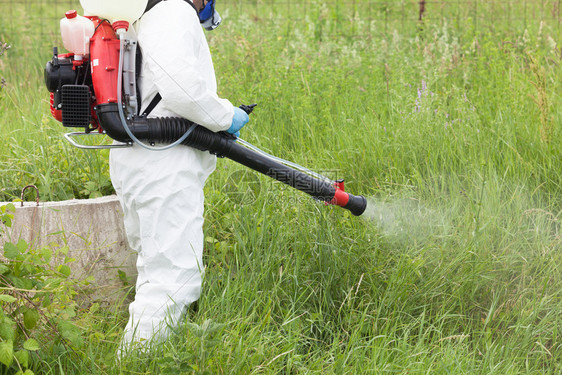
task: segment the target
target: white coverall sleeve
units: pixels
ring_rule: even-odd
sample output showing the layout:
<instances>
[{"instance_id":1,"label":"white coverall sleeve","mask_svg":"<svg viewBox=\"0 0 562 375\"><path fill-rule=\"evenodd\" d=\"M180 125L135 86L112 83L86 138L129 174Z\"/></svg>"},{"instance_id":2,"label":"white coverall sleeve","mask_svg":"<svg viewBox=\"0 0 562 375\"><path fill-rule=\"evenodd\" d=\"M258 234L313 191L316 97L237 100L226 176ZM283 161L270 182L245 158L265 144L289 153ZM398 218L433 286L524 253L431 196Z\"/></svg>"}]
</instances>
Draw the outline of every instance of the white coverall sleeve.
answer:
<instances>
[{"instance_id":1,"label":"white coverall sleeve","mask_svg":"<svg viewBox=\"0 0 562 375\"><path fill-rule=\"evenodd\" d=\"M227 130L231 125L234 112L233 106L227 99L219 98L216 92L216 80L210 54L205 36L196 13L190 5L183 1L168 0L157 5L140 20L138 39L143 56L143 64L147 64L148 70L153 76L145 78L152 80L161 96L163 105L169 110L181 117L185 118L205 127L214 132ZM202 74L204 68L208 73L210 68L211 74ZM201 68L200 64L209 64Z\"/></svg>"}]
</instances>

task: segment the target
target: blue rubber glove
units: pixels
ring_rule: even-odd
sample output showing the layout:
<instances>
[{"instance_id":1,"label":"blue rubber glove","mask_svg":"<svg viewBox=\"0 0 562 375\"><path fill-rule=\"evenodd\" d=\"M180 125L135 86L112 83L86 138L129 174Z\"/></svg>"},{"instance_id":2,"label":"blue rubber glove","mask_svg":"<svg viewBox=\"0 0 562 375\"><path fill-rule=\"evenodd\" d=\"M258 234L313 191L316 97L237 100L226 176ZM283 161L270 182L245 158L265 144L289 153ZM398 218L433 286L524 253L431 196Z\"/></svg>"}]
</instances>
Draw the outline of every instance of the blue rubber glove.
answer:
<instances>
[{"instance_id":1,"label":"blue rubber glove","mask_svg":"<svg viewBox=\"0 0 562 375\"><path fill-rule=\"evenodd\" d=\"M238 138L240 136L240 132L239 132L249 120L249 116L248 115L245 111L240 108L236 107L234 107L234 114L230 128L227 131L228 133L233 134Z\"/></svg>"}]
</instances>

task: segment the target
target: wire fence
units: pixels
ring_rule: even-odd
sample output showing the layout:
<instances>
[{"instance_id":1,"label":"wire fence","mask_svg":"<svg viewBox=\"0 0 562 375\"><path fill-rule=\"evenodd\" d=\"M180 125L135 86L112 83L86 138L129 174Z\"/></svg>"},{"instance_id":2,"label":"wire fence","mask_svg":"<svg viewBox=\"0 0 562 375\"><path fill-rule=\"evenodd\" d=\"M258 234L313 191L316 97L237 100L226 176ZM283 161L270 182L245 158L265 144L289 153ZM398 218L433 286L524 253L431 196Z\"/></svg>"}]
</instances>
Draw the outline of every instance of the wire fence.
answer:
<instances>
[{"instance_id":1,"label":"wire fence","mask_svg":"<svg viewBox=\"0 0 562 375\"><path fill-rule=\"evenodd\" d=\"M287 29L305 23L320 27L325 34L358 37L397 31L404 33L414 32L420 29L420 25L446 22L454 28L469 28L474 32L499 29L517 32L527 29L548 26L555 34L560 35L562 15L562 0L381 0L347 0L343 1L331 0L221 0L218 4L218 9L225 20L236 20L242 22L265 22L286 23ZM82 9L78 0L0 0L0 36L25 31L33 25L34 34L53 39L58 39L59 21L69 9Z\"/></svg>"}]
</instances>

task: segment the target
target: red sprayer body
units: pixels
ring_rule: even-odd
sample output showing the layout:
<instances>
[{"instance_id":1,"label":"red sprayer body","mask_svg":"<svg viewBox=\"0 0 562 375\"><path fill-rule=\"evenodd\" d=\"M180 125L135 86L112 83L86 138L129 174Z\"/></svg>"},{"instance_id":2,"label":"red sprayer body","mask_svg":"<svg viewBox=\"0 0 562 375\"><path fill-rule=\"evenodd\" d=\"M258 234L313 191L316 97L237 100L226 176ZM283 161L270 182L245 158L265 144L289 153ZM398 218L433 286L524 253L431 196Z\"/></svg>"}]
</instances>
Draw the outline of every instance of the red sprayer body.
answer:
<instances>
[{"instance_id":1,"label":"red sprayer body","mask_svg":"<svg viewBox=\"0 0 562 375\"><path fill-rule=\"evenodd\" d=\"M96 104L117 103L117 82L119 71L119 60L120 42L111 24L105 20L101 20L97 17L91 17L92 20L96 26L96 31L90 41L90 68L92 76L92 82L95 92Z\"/></svg>"}]
</instances>

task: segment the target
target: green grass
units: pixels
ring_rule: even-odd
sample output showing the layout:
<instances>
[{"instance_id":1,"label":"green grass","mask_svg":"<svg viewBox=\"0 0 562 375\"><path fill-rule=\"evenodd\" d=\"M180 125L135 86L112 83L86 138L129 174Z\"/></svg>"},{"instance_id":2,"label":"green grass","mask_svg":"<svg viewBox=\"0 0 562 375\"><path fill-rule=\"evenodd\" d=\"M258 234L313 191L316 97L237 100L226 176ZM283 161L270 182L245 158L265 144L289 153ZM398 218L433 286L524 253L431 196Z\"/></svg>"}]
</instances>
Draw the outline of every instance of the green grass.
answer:
<instances>
[{"instance_id":1,"label":"green grass","mask_svg":"<svg viewBox=\"0 0 562 375\"><path fill-rule=\"evenodd\" d=\"M369 211L363 218L354 218L342 209L319 205L302 194L257 175L228 160L221 160L206 188L206 275L203 296L183 327L154 352L115 362L115 350L127 315L119 305L103 312L83 312L86 345L72 354L62 347L47 348L36 361L36 374L122 373L182 373L191 364L210 373L320 373L555 374L562 372L562 271L562 140L560 26L551 13L556 2L527 1L524 6L503 8L496 2L480 2L477 10L454 3L428 14L424 27L411 20L410 3L397 2L390 10L375 2L369 8L358 0L356 20L348 21L354 8L316 2L295 5L299 20L291 21L286 5L275 11L267 3L225 5L225 23L209 35L221 95L236 103L259 103L241 137L263 149L334 177L346 177L348 191L370 197ZM13 33L4 36L13 46L0 60L1 75L9 82L0 99L0 130L5 146L0 149L0 185L4 199L12 199L28 183L37 183L43 200L85 197L93 191L108 195L107 153L77 151L60 139L64 129L50 118L40 70L51 54L51 43ZM540 129L552 128L546 139Z\"/></svg>"}]
</instances>

